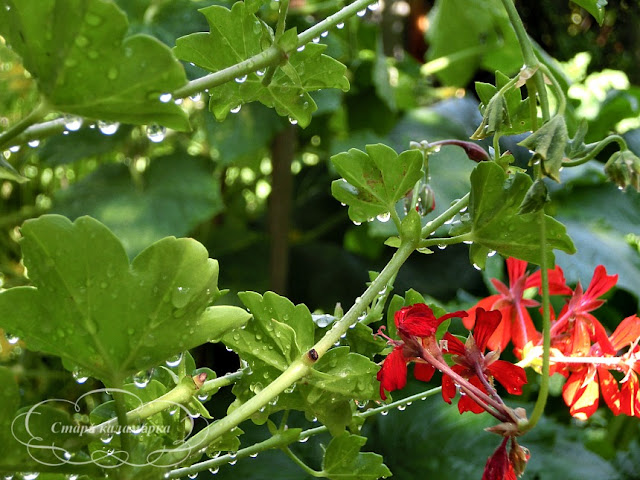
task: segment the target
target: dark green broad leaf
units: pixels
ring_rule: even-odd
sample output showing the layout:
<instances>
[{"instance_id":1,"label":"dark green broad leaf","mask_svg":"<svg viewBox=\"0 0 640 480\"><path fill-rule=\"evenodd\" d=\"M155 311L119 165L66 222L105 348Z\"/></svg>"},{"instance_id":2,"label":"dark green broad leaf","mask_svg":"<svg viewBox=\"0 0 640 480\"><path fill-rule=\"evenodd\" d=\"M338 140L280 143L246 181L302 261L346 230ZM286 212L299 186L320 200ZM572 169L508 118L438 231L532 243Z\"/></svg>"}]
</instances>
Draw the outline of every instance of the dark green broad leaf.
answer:
<instances>
[{"instance_id":1,"label":"dark green broad leaf","mask_svg":"<svg viewBox=\"0 0 640 480\"><path fill-rule=\"evenodd\" d=\"M601 26L604 20L605 10L605 6L608 4L608 0L571 0L576 4L588 11L597 21Z\"/></svg>"},{"instance_id":2,"label":"dark green broad leaf","mask_svg":"<svg viewBox=\"0 0 640 480\"><path fill-rule=\"evenodd\" d=\"M38 80L38 87L52 109L63 112L101 120L140 124L158 123L174 129L185 130L189 128L188 118L181 108L172 102L162 103L159 98L161 94L171 92L187 83L184 70L172 54L171 50L154 38L146 35L136 35L124 38L128 28L126 15L110 0L0 0L0 32L11 46L23 59L25 67Z\"/></svg>"},{"instance_id":3,"label":"dark green broad leaf","mask_svg":"<svg viewBox=\"0 0 640 480\"><path fill-rule=\"evenodd\" d=\"M432 11L430 27L427 34L429 44L428 59L432 60L444 57L448 60L446 66L434 74L445 84L463 87L467 85L479 67L491 72L498 70L515 74L522 64L522 59L515 33L508 21L505 11L500 0L490 0L480 3L474 2L470 3L463 0L437 0Z\"/></svg>"},{"instance_id":4,"label":"dark green broad leaf","mask_svg":"<svg viewBox=\"0 0 640 480\"><path fill-rule=\"evenodd\" d=\"M153 159L139 178L133 178L130 170L125 164L105 164L67 189L58 191L55 196L54 211L73 219L83 215L90 215L107 225L121 240L127 252L131 258L154 242L168 235L187 235L198 224L209 219L223 208L218 179L213 174L213 165L209 159L202 157L193 157L181 152Z\"/></svg>"},{"instance_id":5,"label":"dark green broad leaf","mask_svg":"<svg viewBox=\"0 0 640 480\"><path fill-rule=\"evenodd\" d=\"M564 117L560 115L556 115L551 120L518 144L533 151L532 162L541 161L543 172L551 178L559 182L559 174L565 155L565 150L568 144L569 139Z\"/></svg>"},{"instance_id":6,"label":"dark green broad leaf","mask_svg":"<svg viewBox=\"0 0 640 480\"><path fill-rule=\"evenodd\" d=\"M131 134L131 128L121 127L113 134L109 135L104 134L98 129L85 128L67 135L57 135L48 139L38 152L39 159L43 162L50 166L54 166L72 163L86 158L99 156L123 148L123 143L129 139Z\"/></svg>"},{"instance_id":7,"label":"dark green broad leaf","mask_svg":"<svg viewBox=\"0 0 640 480\"><path fill-rule=\"evenodd\" d=\"M391 476L391 472L383 462L382 456L371 452L363 453L359 451L367 441L365 437L354 435L345 432L339 436L333 438L327 447L324 456L322 464L322 472L324 477L334 480L338 479L343 480L374 480Z\"/></svg>"},{"instance_id":8,"label":"dark green broad leaf","mask_svg":"<svg viewBox=\"0 0 640 480\"><path fill-rule=\"evenodd\" d=\"M234 111L246 103L257 101L274 108L279 115L286 116L303 127L308 125L317 106L309 92L326 88L339 88L345 91L349 89L349 83L345 76L346 66L322 53L327 46L310 43L301 51L293 51L286 62L279 66L268 85L263 84L265 70L259 70L209 90L210 109L218 120L224 120L230 111ZM213 72L227 68L260 53L273 43L272 31L252 13L252 8L246 6L244 2L236 2L230 10L221 6L212 6L200 10L206 17L210 26L210 33L199 32L182 37L176 41L175 53L181 59ZM287 52L298 45L294 29L284 33L280 43Z\"/></svg>"},{"instance_id":9,"label":"dark green broad leaf","mask_svg":"<svg viewBox=\"0 0 640 480\"><path fill-rule=\"evenodd\" d=\"M249 368L232 389L237 398L231 409L235 408L259 392L282 373L289 365L314 345L315 325L306 306L293 304L287 299L269 291L263 296L253 292L240 293L241 300L251 310L253 317L244 327L227 333L222 339L224 343L238 353L243 361L247 362ZM364 401L378 398L378 386L375 378L379 367L364 356L350 352L346 346L330 349L315 365L312 372L295 386L286 390L273 402L251 418L261 424L268 418L269 414L282 409L294 409L304 411L310 419L315 417L330 428L332 432L338 432L351 422L353 399Z\"/></svg>"},{"instance_id":10,"label":"dark green broad leaf","mask_svg":"<svg viewBox=\"0 0 640 480\"><path fill-rule=\"evenodd\" d=\"M575 253L575 248L563 225L551 217L544 215L546 230L546 249L541 249L539 232L541 218L538 213L518 214L519 208L532 184L531 178L527 174L517 173L510 178L501 167L492 162L485 162L478 165L471 174L471 195L469 209L471 219L466 227L470 229L470 238L479 248L472 249L472 261L481 267L489 250L496 251L504 256L511 256L539 265L543 254L547 256L548 265L552 265L554 260L553 249L558 249L570 253Z\"/></svg>"},{"instance_id":11,"label":"dark green broad leaf","mask_svg":"<svg viewBox=\"0 0 640 480\"><path fill-rule=\"evenodd\" d=\"M349 217L355 222L365 222L381 214L389 212L395 208L395 204L409 191L422 176L423 154L417 150L410 150L403 152L399 155L391 148L382 144L365 146L366 153L356 149L334 155L331 159L337 171L343 178L332 183L332 193L335 198L343 203L349 205Z\"/></svg>"},{"instance_id":12,"label":"dark green broad leaf","mask_svg":"<svg viewBox=\"0 0 640 480\"><path fill-rule=\"evenodd\" d=\"M29 348L62 357L66 365L73 365L109 385L120 384L124 378L136 372L150 368L179 353L217 338L230 326L238 326L247 321L249 314L239 307L222 306L208 307L220 294L217 287L218 263L208 257L206 249L193 239L164 238L142 252L130 264L122 244L104 225L89 217L82 217L73 222L59 215L46 215L26 222L22 227L24 264L35 287L16 287L0 293L0 327L21 337Z\"/></svg>"}]
</instances>

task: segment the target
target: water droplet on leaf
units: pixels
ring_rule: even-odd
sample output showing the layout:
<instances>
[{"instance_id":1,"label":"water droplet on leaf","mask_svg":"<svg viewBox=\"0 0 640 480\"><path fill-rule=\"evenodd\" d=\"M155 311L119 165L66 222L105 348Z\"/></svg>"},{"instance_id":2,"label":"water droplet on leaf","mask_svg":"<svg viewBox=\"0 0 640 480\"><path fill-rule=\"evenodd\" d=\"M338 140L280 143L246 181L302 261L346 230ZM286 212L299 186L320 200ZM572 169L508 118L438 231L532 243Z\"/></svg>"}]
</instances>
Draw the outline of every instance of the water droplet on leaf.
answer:
<instances>
[{"instance_id":1,"label":"water droplet on leaf","mask_svg":"<svg viewBox=\"0 0 640 480\"><path fill-rule=\"evenodd\" d=\"M248 76L246 74L240 77L236 77L235 80L236 83L243 83L247 80Z\"/></svg>"},{"instance_id":2,"label":"water droplet on leaf","mask_svg":"<svg viewBox=\"0 0 640 480\"><path fill-rule=\"evenodd\" d=\"M159 143L163 141L165 137L166 131L166 127L155 124L146 126L146 133L147 137L151 142L155 143Z\"/></svg>"},{"instance_id":3,"label":"water droplet on leaf","mask_svg":"<svg viewBox=\"0 0 640 480\"><path fill-rule=\"evenodd\" d=\"M80 129L82 125L83 121L81 117L70 115L64 115L65 128L70 131L76 131Z\"/></svg>"},{"instance_id":4,"label":"water droplet on leaf","mask_svg":"<svg viewBox=\"0 0 640 480\"><path fill-rule=\"evenodd\" d=\"M133 376L133 383L139 388L145 388L150 381L153 373L153 369L149 369L151 370L146 370L140 371Z\"/></svg>"},{"instance_id":5,"label":"water droplet on leaf","mask_svg":"<svg viewBox=\"0 0 640 480\"><path fill-rule=\"evenodd\" d=\"M376 217L378 221L385 223L389 221L391 217L391 216L390 212L386 212L381 214L380 214Z\"/></svg>"},{"instance_id":6,"label":"water droplet on leaf","mask_svg":"<svg viewBox=\"0 0 640 480\"><path fill-rule=\"evenodd\" d=\"M159 98L160 102L165 103L167 103L171 101L172 99L172 94L170 93L164 93L159 96Z\"/></svg>"}]
</instances>

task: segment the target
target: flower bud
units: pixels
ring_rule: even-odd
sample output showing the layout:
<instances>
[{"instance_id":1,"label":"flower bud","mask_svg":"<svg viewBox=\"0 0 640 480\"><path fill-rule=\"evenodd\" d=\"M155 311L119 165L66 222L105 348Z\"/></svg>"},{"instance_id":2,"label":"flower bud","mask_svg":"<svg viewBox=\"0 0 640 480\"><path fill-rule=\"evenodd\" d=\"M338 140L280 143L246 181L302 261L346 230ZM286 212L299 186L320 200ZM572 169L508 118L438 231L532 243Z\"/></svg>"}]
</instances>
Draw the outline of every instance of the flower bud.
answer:
<instances>
[{"instance_id":1,"label":"flower bud","mask_svg":"<svg viewBox=\"0 0 640 480\"><path fill-rule=\"evenodd\" d=\"M515 438L511 438L511 447L509 453L509 461L515 473L518 477L523 474L528 461L530 457L530 454L528 450L518 444Z\"/></svg>"},{"instance_id":2,"label":"flower bud","mask_svg":"<svg viewBox=\"0 0 640 480\"><path fill-rule=\"evenodd\" d=\"M640 159L634 153L629 150L622 150L614 153L605 165L605 172L610 179L619 186L619 188L623 189L630 185L640 192Z\"/></svg>"}]
</instances>

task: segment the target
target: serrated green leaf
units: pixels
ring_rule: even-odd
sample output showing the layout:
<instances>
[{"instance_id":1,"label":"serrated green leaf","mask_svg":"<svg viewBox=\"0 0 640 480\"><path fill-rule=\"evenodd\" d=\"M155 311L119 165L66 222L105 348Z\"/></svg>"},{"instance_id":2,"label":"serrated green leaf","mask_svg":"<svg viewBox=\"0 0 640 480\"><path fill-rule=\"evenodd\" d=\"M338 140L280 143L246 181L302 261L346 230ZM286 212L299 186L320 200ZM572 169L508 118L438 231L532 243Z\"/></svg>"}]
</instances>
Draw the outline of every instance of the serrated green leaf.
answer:
<instances>
[{"instance_id":1,"label":"serrated green leaf","mask_svg":"<svg viewBox=\"0 0 640 480\"><path fill-rule=\"evenodd\" d=\"M557 115L539 129L518 144L531 150L534 151L533 161L541 160L544 174L559 182L559 174L565 154L565 149L568 143L568 133L564 117L561 115Z\"/></svg>"},{"instance_id":2,"label":"serrated green leaf","mask_svg":"<svg viewBox=\"0 0 640 480\"><path fill-rule=\"evenodd\" d=\"M395 203L403 197L415 184L422 177L422 170L423 158L422 153L416 150L410 150L403 152L399 155L391 148L382 144L366 145L366 153L356 149L334 155L331 159L337 171L345 179L332 182L332 193L335 198L349 206L349 216L353 221L364 222L379 214L389 212L395 207Z\"/></svg>"},{"instance_id":3,"label":"serrated green leaf","mask_svg":"<svg viewBox=\"0 0 640 480\"><path fill-rule=\"evenodd\" d=\"M168 235L186 235L200 223L211 218L223 208L219 182L213 174L213 166L209 158L193 157L182 151L153 159L138 180L132 177L130 169L126 165L109 163L100 166L96 170L68 188L56 192L53 211L73 219L83 215L89 215L104 223L121 239L129 256L132 257L154 242Z\"/></svg>"},{"instance_id":4,"label":"serrated green leaf","mask_svg":"<svg viewBox=\"0 0 640 480\"><path fill-rule=\"evenodd\" d=\"M368 440L364 437L349 434L345 432L341 435L333 438L326 449L322 464L322 468L323 476L333 480L337 479L344 480L377 480L378 478L391 476L391 471L384 465L382 456L371 452L363 453L360 450Z\"/></svg>"},{"instance_id":5,"label":"serrated green leaf","mask_svg":"<svg viewBox=\"0 0 640 480\"><path fill-rule=\"evenodd\" d=\"M484 108L483 115L483 120L476 130L470 138L480 140L499 132L511 128L511 123L507 106L507 102L504 94L497 92L490 100Z\"/></svg>"},{"instance_id":6,"label":"serrated green leaf","mask_svg":"<svg viewBox=\"0 0 640 480\"><path fill-rule=\"evenodd\" d=\"M112 2L99 0L0 0L0 32L15 51L22 57L26 69L37 79L40 92L45 96L50 107L59 111L91 118L137 124L158 123L177 130L189 130L188 116L173 102L163 103L158 99L161 94L173 91L186 83L185 71L168 48L152 36L136 35L124 38L128 26L125 14Z\"/></svg>"},{"instance_id":7,"label":"serrated green leaf","mask_svg":"<svg viewBox=\"0 0 640 480\"><path fill-rule=\"evenodd\" d=\"M573 3L577 4L589 12L597 21L600 26L604 22L605 9L604 7L608 4L608 0L573 0Z\"/></svg>"},{"instance_id":8,"label":"serrated green leaf","mask_svg":"<svg viewBox=\"0 0 640 480\"><path fill-rule=\"evenodd\" d=\"M166 358L207 342L220 333L216 328L209 328L213 318L211 313L203 315L207 306L220 295L217 287L218 263L208 258L207 250L193 239L164 238L141 252L130 265L122 244L104 225L89 217L81 217L73 223L60 215L47 215L24 223L22 247L25 264L35 287L16 287L0 293L0 326L19 335L31 349L59 356L109 385L119 384L127 376L163 362ZM242 317L232 313L235 319Z\"/></svg>"},{"instance_id":9,"label":"serrated green leaf","mask_svg":"<svg viewBox=\"0 0 640 480\"><path fill-rule=\"evenodd\" d=\"M374 332L370 327L359 322L357 322L354 326L347 331L346 342L353 351L370 358L380 353L385 348L386 343L382 338L374 336Z\"/></svg>"},{"instance_id":10,"label":"serrated green leaf","mask_svg":"<svg viewBox=\"0 0 640 480\"><path fill-rule=\"evenodd\" d=\"M376 379L376 374L379 369L377 365L363 355L349 352L349 347L337 347L328 351L314 366L311 377L306 380L316 388L349 398L354 398L360 400L368 400L374 397L378 390L379 385Z\"/></svg>"},{"instance_id":11,"label":"serrated green leaf","mask_svg":"<svg viewBox=\"0 0 640 480\"><path fill-rule=\"evenodd\" d=\"M542 179L537 179L531 186L527 192L518 210L519 215L536 212L542 209L546 203L550 201L550 197L546 185Z\"/></svg>"},{"instance_id":12,"label":"serrated green leaf","mask_svg":"<svg viewBox=\"0 0 640 480\"><path fill-rule=\"evenodd\" d=\"M528 175L519 172L509 178L501 167L492 162L483 162L476 167L471 175L471 195L469 209L471 219L468 224L471 238L474 242L503 255L518 258L539 265L543 254L547 256L548 265L552 265L554 260L553 249L559 249L569 253L575 253L575 248L564 226L551 217L545 215L546 229L546 250L541 249L539 231L540 214L534 213L518 215L518 210L527 192L532 185L532 181ZM473 263L477 263L483 260L472 258Z\"/></svg>"},{"instance_id":13,"label":"serrated green leaf","mask_svg":"<svg viewBox=\"0 0 640 480\"><path fill-rule=\"evenodd\" d=\"M224 120L230 111L246 103L258 101L269 107L273 107L279 115L287 116L304 128L310 123L312 113L318 108L308 92L326 88L339 88L345 91L349 89L349 83L345 76L346 66L322 53L327 46L310 43L301 51L294 51L283 65L276 71L268 85L262 83L264 76L254 72L235 82L228 82L210 90L210 109L218 120ZM243 2L236 2L230 10L220 6L213 6L200 10L210 23L210 32L190 34L177 40L175 50L177 57L213 72L222 70L261 52L273 42L271 30L253 14ZM281 40L289 47L295 43L290 29Z\"/></svg>"}]
</instances>

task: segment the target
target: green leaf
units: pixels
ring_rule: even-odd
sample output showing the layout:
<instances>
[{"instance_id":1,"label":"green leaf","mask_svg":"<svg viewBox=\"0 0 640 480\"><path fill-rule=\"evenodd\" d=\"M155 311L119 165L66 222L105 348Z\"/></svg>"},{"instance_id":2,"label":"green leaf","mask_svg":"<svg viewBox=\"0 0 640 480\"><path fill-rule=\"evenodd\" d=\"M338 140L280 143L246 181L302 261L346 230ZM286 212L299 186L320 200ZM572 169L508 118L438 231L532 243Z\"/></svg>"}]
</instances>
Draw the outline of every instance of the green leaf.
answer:
<instances>
[{"instance_id":1,"label":"green leaf","mask_svg":"<svg viewBox=\"0 0 640 480\"><path fill-rule=\"evenodd\" d=\"M371 452L363 453L360 450L367 440L365 437L354 435L345 432L341 435L333 438L326 449L322 464L322 468L323 476L333 480L337 479L344 480L375 480L391 476L391 471L384 465L382 456Z\"/></svg>"},{"instance_id":2,"label":"green leaf","mask_svg":"<svg viewBox=\"0 0 640 480\"><path fill-rule=\"evenodd\" d=\"M38 81L38 87L52 109L89 118L137 124L158 123L177 130L189 130L187 115L173 102L163 103L158 99L161 94L173 91L186 83L185 71L168 48L153 37L140 34L124 38L128 26L125 14L112 2L99 0L0 0L0 32L12 47L23 59L25 67Z\"/></svg>"},{"instance_id":3,"label":"green leaf","mask_svg":"<svg viewBox=\"0 0 640 480\"><path fill-rule=\"evenodd\" d=\"M544 174L559 182L559 174L565 154L565 149L569 141L567 129L565 122L564 117L560 115L556 115L539 129L518 144L519 145L534 151L532 161L541 161Z\"/></svg>"},{"instance_id":4,"label":"green leaf","mask_svg":"<svg viewBox=\"0 0 640 480\"><path fill-rule=\"evenodd\" d=\"M207 342L220 334L218 312L205 311L209 304L220 295L217 287L218 263L208 258L207 250L193 239L166 238L145 249L130 265L122 244L104 225L89 217L81 217L73 223L63 216L46 215L26 222L22 227L24 264L35 287L16 287L0 293L0 327L19 335L31 349L59 356L108 385L120 384L125 377L158 364L171 356ZM248 319L248 314L241 315L236 307L211 307L226 309L239 322Z\"/></svg>"},{"instance_id":5,"label":"green leaf","mask_svg":"<svg viewBox=\"0 0 640 480\"><path fill-rule=\"evenodd\" d=\"M337 171L345 179L332 182L332 193L335 198L349 206L349 216L353 221L364 222L376 216L390 211L395 208L395 203L403 197L415 184L422 176L422 170L423 158L422 153L416 150L408 150L399 155L391 148L382 144L366 145L366 153L356 149L334 155L331 159Z\"/></svg>"},{"instance_id":6,"label":"green leaf","mask_svg":"<svg viewBox=\"0 0 640 480\"><path fill-rule=\"evenodd\" d=\"M533 182L527 174L517 173L509 178L501 167L492 162L483 162L476 167L471 175L471 195L469 209L471 219L469 223L471 240L475 243L506 256L514 257L539 265L543 254L547 256L548 265L552 265L554 260L553 249L559 249L569 253L575 253L575 248L563 225L549 216L543 217L546 224L546 249L541 249L539 232L541 216L537 213L519 215L518 210ZM474 264L483 261L472 257Z\"/></svg>"},{"instance_id":7,"label":"green leaf","mask_svg":"<svg viewBox=\"0 0 640 480\"><path fill-rule=\"evenodd\" d=\"M542 179L537 179L532 185L527 192L518 210L518 214L525 214L535 212L542 209L546 203L550 201L550 197L546 185Z\"/></svg>"},{"instance_id":8,"label":"green leaf","mask_svg":"<svg viewBox=\"0 0 640 480\"><path fill-rule=\"evenodd\" d=\"M317 107L309 92L325 88L339 88L345 91L349 89L349 83L345 76L346 66L322 53L327 46L310 43L301 51L295 51L289 55L288 60L279 66L268 85L263 84L264 74L252 73L233 82L228 82L210 90L210 109L218 120L224 120L230 111L246 103L258 101L269 107L273 107L279 115L286 116L306 128ZM260 53L273 42L273 35L270 29L250 11L244 2L236 2L230 10L220 6L212 6L200 10L209 22L211 32L190 34L177 40L175 50L177 57L213 72L229 67ZM285 46L293 45L292 29L283 36Z\"/></svg>"},{"instance_id":9,"label":"green leaf","mask_svg":"<svg viewBox=\"0 0 640 480\"><path fill-rule=\"evenodd\" d=\"M168 235L186 235L200 223L209 219L222 210L223 206L218 179L213 174L213 165L209 159L202 157L193 157L183 152L177 152L170 155L152 159L149 165L139 178L133 178L130 169L124 164L104 164L83 179L66 189L57 191L55 196L54 211L73 219L83 215L90 215L107 225L121 240L128 254L132 257L154 242Z\"/></svg>"},{"instance_id":10,"label":"green leaf","mask_svg":"<svg viewBox=\"0 0 640 480\"><path fill-rule=\"evenodd\" d=\"M571 0L576 4L580 6L589 12L597 21L600 26L604 22L605 9L604 7L608 4L608 0Z\"/></svg>"}]
</instances>

